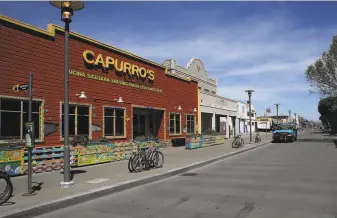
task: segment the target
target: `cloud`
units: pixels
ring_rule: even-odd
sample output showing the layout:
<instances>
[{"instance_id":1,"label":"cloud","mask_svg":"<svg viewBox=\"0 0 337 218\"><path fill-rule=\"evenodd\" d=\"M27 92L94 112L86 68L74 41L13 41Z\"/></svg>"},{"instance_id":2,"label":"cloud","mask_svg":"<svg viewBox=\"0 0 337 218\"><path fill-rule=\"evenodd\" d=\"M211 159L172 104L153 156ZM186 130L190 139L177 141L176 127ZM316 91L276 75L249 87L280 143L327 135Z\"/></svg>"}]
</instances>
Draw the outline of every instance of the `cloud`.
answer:
<instances>
[{"instance_id":1,"label":"cloud","mask_svg":"<svg viewBox=\"0 0 337 218\"><path fill-rule=\"evenodd\" d=\"M220 76L220 77L217 78L225 77L234 76L239 76L252 75L268 73L272 72L277 73L275 72L287 74L299 73L303 74L303 69L306 69L305 68L316 60L316 58L308 58L308 60L301 60L297 62L285 62L287 61L281 62L261 63L258 65L253 65L252 67L242 68L236 69Z\"/></svg>"},{"instance_id":2,"label":"cloud","mask_svg":"<svg viewBox=\"0 0 337 218\"><path fill-rule=\"evenodd\" d=\"M219 93L230 98L244 100L247 96L244 90L251 87L255 90L254 97L258 108L264 108L274 104L276 100L286 102L290 100L294 102L307 98L309 89L304 76L304 70L326 50L331 41L331 36L334 30L334 26L307 26L300 20L284 10L278 11L272 10L263 14L254 13L243 17L237 16L229 18L222 17L223 22L214 22L220 19L221 13L208 13L205 23L198 19L199 23L194 23L193 19L179 20L179 27L183 26L187 28L174 29L169 23L161 26L151 27L155 31L132 31L125 29L120 30L121 35L113 31L101 30L99 34L88 33L91 37L160 63L169 58L174 58L184 67L191 58L201 58L210 77L218 78ZM302 113L307 113L304 107ZM310 113L317 114L317 110ZM193 14L190 9L189 14ZM289 108L294 107L289 104Z\"/></svg>"},{"instance_id":3,"label":"cloud","mask_svg":"<svg viewBox=\"0 0 337 218\"><path fill-rule=\"evenodd\" d=\"M243 101L247 100L247 94L244 90L250 89L254 90L253 97L254 101L269 101L272 105L275 101L284 102L289 100L287 94L292 93L292 94L297 93L308 93L308 88L306 85L284 84L278 88L272 87L267 84L263 85L259 84L255 84L248 87L243 85L236 85L220 87L218 91L221 95L228 96L234 99L238 100Z\"/></svg>"}]
</instances>

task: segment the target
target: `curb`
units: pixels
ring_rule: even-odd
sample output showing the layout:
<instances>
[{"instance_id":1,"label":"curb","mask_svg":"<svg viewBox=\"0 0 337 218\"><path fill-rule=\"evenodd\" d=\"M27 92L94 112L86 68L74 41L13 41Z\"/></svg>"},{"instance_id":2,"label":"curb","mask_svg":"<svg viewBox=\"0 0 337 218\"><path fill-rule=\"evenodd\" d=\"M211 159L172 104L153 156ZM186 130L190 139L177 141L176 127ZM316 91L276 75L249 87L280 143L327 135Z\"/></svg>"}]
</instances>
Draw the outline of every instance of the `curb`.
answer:
<instances>
[{"instance_id":1,"label":"curb","mask_svg":"<svg viewBox=\"0 0 337 218\"><path fill-rule=\"evenodd\" d=\"M7 213L0 215L0 218L23 218L21 217L29 218L52 212L53 211L75 205L98 198L133 188L146 184L158 181L178 175L182 174L191 170L199 168L222 160L230 157L235 156L244 152L252 150L259 147L270 143L270 140L241 150L228 153L205 161L201 161L179 168L175 168L163 173L148 176L133 180L130 180L112 185L103 186L99 188L93 189L86 192L82 192L78 194L71 195L67 197L56 199L56 200L34 205L24 207L20 209L14 209Z\"/></svg>"}]
</instances>

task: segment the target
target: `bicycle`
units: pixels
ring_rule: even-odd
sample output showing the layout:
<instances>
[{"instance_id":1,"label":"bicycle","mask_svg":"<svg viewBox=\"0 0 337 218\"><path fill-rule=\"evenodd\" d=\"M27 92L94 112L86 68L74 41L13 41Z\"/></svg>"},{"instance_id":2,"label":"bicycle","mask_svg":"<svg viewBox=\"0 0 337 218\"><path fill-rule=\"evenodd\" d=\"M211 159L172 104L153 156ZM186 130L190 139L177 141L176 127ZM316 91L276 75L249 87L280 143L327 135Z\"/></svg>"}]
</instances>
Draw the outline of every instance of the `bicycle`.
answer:
<instances>
[{"instance_id":1,"label":"bicycle","mask_svg":"<svg viewBox=\"0 0 337 218\"><path fill-rule=\"evenodd\" d=\"M140 172L145 168L159 168L163 166L164 162L164 155L154 147L153 146L145 150L140 148L140 144L137 144L137 151L133 153L129 159L128 166L128 170L131 172Z\"/></svg>"},{"instance_id":2,"label":"bicycle","mask_svg":"<svg viewBox=\"0 0 337 218\"><path fill-rule=\"evenodd\" d=\"M232 148L236 148L243 147L244 145L244 141L240 134L238 134L238 135L234 137L234 139L232 143Z\"/></svg>"},{"instance_id":3,"label":"bicycle","mask_svg":"<svg viewBox=\"0 0 337 218\"><path fill-rule=\"evenodd\" d=\"M255 139L255 143L260 143L262 140L259 134L260 133L257 133Z\"/></svg>"},{"instance_id":4,"label":"bicycle","mask_svg":"<svg viewBox=\"0 0 337 218\"><path fill-rule=\"evenodd\" d=\"M12 197L13 191L13 185L10 179L10 177L6 172L1 169L0 170L0 181L4 181L0 183L2 187L6 186L4 191L1 191L0 194L0 205L4 204L5 203ZM1 184L4 182L6 184Z\"/></svg>"}]
</instances>

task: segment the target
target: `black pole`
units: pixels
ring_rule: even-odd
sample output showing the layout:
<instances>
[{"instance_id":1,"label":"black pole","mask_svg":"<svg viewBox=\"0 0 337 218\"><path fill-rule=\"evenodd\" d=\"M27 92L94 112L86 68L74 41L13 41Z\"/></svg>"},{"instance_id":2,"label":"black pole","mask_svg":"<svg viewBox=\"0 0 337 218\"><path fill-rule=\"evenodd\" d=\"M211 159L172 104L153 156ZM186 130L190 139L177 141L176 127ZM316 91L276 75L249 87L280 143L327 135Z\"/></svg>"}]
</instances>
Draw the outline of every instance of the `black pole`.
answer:
<instances>
[{"instance_id":1,"label":"black pole","mask_svg":"<svg viewBox=\"0 0 337 218\"><path fill-rule=\"evenodd\" d=\"M250 127L250 143L252 143L252 122L251 117L252 119L251 114L252 116L251 111L251 93L250 92L248 93L249 97L249 113Z\"/></svg>"},{"instance_id":2,"label":"black pole","mask_svg":"<svg viewBox=\"0 0 337 218\"><path fill-rule=\"evenodd\" d=\"M278 110L278 106L280 105L276 104L277 114L277 126L279 123Z\"/></svg>"},{"instance_id":3,"label":"black pole","mask_svg":"<svg viewBox=\"0 0 337 218\"><path fill-rule=\"evenodd\" d=\"M23 194L23 196L30 196L38 194L34 192L32 190L32 173L33 175L32 168L33 168L32 163L32 150L35 143L35 135L34 133L35 129L33 128L32 130L33 132L31 140L31 146L28 147L28 192ZM29 94L28 113L28 122L32 122L32 107L33 89L33 75L31 72L29 75L29 82L28 86L29 90Z\"/></svg>"},{"instance_id":4,"label":"black pole","mask_svg":"<svg viewBox=\"0 0 337 218\"><path fill-rule=\"evenodd\" d=\"M32 147L29 147L28 150L28 194L31 194L32 192ZM28 121L31 122L32 122L32 106L33 84L33 76L31 72L29 75L29 102ZM33 141L34 139L32 138L31 140Z\"/></svg>"},{"instance_id":5,"label":"black pole","mask_svg":"<svg viewBox=\"0 0 337 218\"><path fill-rule=\"evenodd\" d=\"M64 44L64 127L63 125L64 133L64 163L64 179L62 183L61 181L61 187L64 188L69 188L73 186L73 181L71 181L70 170L70 156L69 135L69 23L65 22Z\"/></svg>"},{"instance_id":6,"label":"black pole","mask_svg":"<svg viewBox=\"0 0 337 218\"><path fill-rule=\"evenodd\" d=\"M267 128L269 121L266 120L265 133L266 131L266 141L267 139ZM267 111L266 112L267 114ZM270 123L270 125L271 125L271 124Z\"/></svg>"}]
</instances>

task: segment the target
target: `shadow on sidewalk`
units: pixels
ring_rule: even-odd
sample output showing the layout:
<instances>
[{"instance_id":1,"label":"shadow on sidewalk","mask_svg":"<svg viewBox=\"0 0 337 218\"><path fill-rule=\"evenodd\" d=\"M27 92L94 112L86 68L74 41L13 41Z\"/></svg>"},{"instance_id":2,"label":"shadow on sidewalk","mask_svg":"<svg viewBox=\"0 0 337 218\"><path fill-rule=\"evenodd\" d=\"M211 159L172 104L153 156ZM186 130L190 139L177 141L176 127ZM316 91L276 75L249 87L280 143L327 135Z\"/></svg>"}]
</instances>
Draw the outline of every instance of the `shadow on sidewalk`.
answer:
<instances>
[{"instance_id":1,"label":"shadow on sidewalk","mask_svg":"<svg viewBox=\"0 0 337 218\"><path fill-rule=\"evenodd\" d=\"M88 172L85 170L79 170L75 169L73 170L72 168L70 175L70 179L73 180L74 176L77 174L82 174ZM63 170L61 173L62 174L64 174Z\"/></svg>"},{"instance_id":2,"label":"shadow on sidewalk","mask_svg":"<svg viewBox=\"0 0 337 218\"><path fill-rule=\"evenodd\" d=\"M44 182L38 182L40 183L36 182L31 182L36 184L38 185L32 186L32 192L40 191L42 188L42 184L43 186Z\"/></svg>"}]
</instances>

